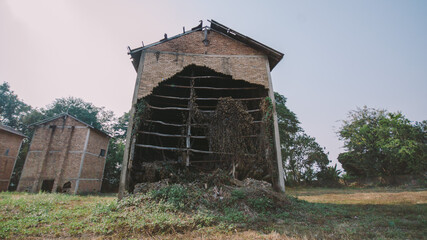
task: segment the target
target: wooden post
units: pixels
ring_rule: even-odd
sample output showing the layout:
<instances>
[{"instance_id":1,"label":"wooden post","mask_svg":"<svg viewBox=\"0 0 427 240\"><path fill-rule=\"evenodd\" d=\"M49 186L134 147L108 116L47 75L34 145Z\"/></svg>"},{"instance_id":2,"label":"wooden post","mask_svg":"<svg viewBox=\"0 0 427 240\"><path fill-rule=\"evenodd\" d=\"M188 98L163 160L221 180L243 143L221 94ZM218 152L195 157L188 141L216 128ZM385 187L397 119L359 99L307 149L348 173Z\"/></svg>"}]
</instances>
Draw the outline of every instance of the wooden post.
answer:
<instances>
[{"instance_id":1,"label":"wooden post","mask_svg":"<svg viewBox=\"0 0 427 240\"><path fill-rule=\"evenodd\" d=\"M188 113L187 126L186 145L186 166L188 167L190 164L190 150L189 150L191 147L191 123L193 107L194 91L194 79L191 79L190 98L188 105L189 110ZM192 71L192 78L194 74Z\"/></svg>"},{"instance_id":2,"label":"wooden post","mask_svg":"<svg viewBox=\"0 0 427 240\"><path fill-rule=\"evenodd\" d=\"M269 86L269 96L272 102L273 112L273 116L274 138L274 146L276 154L277 166L277 171L276 182L273 182L273 188L277 191L281 192L285 192L285 185L284 183L285 179L282 160L281 149L279 130L278 123L277 113L276 110L274 94L271 76L270 72L270 68L268 58L266 58L266 61Z\"/></svg>"},{"instance_id":3,"label":"wooden post","mask_svg":"<svg viewBox=\"0 0 427 240\"><path fill-rule=\"evenodd\" d=\"M145 55L145 51L142 51L139 63L135 85L134 93L133 97L132 104L128 126L126 140L126 144L123 157L121 175L119 184L119 188L118 199L122 199L125 193L128 189L128 182L129 168L128 170L129 158L130 148L132 143L132 139L133 121L135 113L135 105L137 104L139 88L141 80L143 70Z\"/></svg>"}]
</instances>

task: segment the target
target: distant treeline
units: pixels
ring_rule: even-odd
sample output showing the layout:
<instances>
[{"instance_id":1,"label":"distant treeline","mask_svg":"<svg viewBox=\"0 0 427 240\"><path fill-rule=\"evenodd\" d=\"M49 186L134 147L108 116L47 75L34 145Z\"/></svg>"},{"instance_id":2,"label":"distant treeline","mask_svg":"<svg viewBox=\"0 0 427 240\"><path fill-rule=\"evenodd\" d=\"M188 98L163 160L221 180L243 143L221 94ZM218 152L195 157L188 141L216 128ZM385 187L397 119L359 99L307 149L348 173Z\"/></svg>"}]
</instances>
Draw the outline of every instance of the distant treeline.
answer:
<instances>
[{"instance_id":1,"label":"distant treeline","mask_svg":"<svg viewBox=\"0 0 427 240\"><path fill-rule=\"evenodd\" d=\"M336 184L341 178L387 176L407 174L424 174L427 170L427 121L415 122L410 121L401 113L390 113L384 110L378 110L365 107L350 112L347 120L343 120L338 132L338 136L344 143L345 152L340 154L338 159L345 171L344 176L336 165L332 166L325 148L319 145L314 138L304 132L296 115L286 105L286 98L282 95L275 93L276 108L277 112L283 160L287 185L314 184ZM16 94L11 90L8 83L4 82L0 87L0 122L21 131L31 138L33 131L30 125L41 120L66 112L99 129L104 131L113 137L110 141L104 176L103 191L111 191L117 189L119 180L125 143L125 139L129 117L129 113L124 113L121 117L116 117L113 112L102 107L98 107L79 98L69 97L56 99L50 104L43 108L34 108L20 100ZM29 140L26 140L23 145L12 178L10 190L15 190L22 169L29 146Z\"/></svg>"}]
</instances>

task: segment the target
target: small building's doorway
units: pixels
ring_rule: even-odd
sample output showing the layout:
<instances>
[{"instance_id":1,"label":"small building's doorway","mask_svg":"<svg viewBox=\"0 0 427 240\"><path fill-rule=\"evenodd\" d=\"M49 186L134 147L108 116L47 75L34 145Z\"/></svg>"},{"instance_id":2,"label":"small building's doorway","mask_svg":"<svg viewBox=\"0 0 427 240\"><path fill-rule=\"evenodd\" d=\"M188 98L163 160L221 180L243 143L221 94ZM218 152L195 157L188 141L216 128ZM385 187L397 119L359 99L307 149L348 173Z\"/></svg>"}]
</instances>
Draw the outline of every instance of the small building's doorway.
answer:
<instances>
[{"instance_id":1,"label":"small building's doorway","mask_svg":"<svg viewBox=\"0 0 427 240\"><path fill-rule=\"evenodd\" d=\"M41 191L46 192L47 192L51 193L53 188L54 183L54 179L51 179L47 180L43 180L41 188Z\"/></svg>"}]
</instances>

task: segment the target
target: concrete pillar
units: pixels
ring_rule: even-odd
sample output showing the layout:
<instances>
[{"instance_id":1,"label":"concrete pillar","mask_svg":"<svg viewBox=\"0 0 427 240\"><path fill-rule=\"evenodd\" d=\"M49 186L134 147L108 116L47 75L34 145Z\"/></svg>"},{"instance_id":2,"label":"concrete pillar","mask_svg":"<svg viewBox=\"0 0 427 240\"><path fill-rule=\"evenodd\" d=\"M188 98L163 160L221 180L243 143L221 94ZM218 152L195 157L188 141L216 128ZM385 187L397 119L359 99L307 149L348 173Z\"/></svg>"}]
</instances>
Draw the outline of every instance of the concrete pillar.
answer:
<instances>
[{"instance_id":1,"label":"concrete pillar","mask_svg":"<svg viewBox=\"0 0 427 240\"><path fill-rule=\"evenodd\" d=\"M129 168L128 168L131 163L129 160L131 146L133 142L132 139L132 134L134 121L133 121L136 109L135 108L136 103L137 105L139 86L140 86L141 78L143 70L145 56L145 52L142 51L139 63L136 80L134 92L130 114L128 126L126 140L126 144L122 164L121 175L120 179L119 188L118 199L122 199L125 193L128 189Z\"/></svg>"},{"instance_id":2,"label":"concrete pillar","mask_svg":"<svg viewBox=\"0 0 427 240\"><path fill-rule=\"evenodd\" d=\"M275 176L275 180L273 183L273 188L277 191L281 192L285 192L285 182L284 184L285 179L282 159L281 150L280 137L279 132L278 121L275 103L274 93L271 76L270 72L270 68L268 58L266 58L267 70L269 86L269 96L272 102L273 110L273 117L274 139L274 146L276 154L277 166L277 176Z\"/></svg>"}]
</instances>

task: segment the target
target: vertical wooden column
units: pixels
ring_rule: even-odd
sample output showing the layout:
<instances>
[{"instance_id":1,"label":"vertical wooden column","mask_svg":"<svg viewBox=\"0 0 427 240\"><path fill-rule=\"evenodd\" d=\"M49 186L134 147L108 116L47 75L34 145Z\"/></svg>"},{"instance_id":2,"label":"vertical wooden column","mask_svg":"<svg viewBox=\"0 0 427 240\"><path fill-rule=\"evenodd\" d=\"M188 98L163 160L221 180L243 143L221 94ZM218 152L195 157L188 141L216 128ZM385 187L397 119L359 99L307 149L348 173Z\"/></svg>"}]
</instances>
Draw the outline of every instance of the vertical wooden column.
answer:
<instances>
[{"instance_id":1,"label":"vertical wooden column","mask_svg":"<svg viewBox=\"0 0 427 240\"><path fill-rule=\"evenodd\" d=\"M186 145L186 166L188 167L190 164L190 158L191 138L191 123L193 110L194 90L194 80L195 79L191 78L190 87L190 99L188 103L188 109L189 107L187 123ZM191 75L192 77L194 76L194 72L193 71Z\"/></svg>"},{"instance_id":2,"label":"vertical wooden column","mask_svg":"<svg viewBox=\"0 0 427 240\"><path fill-rule=\"evenodd\" d=\"M273 112L273 117L274 139L274 146L276 154L277 166L277 176L275 177L276 181L274 183L273 181L273 186L274 190L281 192L285 192L285 182L284 184L285 179L282 159L281 150L280 138L279 131L277 114L276 110L274 94L271 76L270 72L270 68L268 58L266 58L267 70L269 86L269 96L272 102Z\"/></svg>"}]
</instances>

